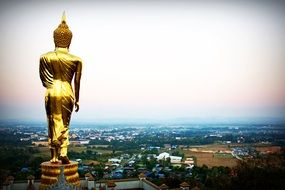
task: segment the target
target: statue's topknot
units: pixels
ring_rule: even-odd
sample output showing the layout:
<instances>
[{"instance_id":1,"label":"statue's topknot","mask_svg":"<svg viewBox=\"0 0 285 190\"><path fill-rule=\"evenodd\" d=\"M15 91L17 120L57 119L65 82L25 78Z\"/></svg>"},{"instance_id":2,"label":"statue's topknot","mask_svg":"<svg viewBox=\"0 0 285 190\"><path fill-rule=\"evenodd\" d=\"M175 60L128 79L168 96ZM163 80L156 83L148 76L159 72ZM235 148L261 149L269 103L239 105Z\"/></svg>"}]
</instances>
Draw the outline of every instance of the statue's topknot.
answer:
<instances>
[{"instance_id":1,"label":"statue's topknot","mask_svg":"<svg viewBox=\"0 0 285 190\"><path fill-rule=\"evenodd\" d=\"M71 41L72 37L72 33L69 29L67 24L66 23L66 18L65 13L64 11L60 25L56 28L53 35L54 39L55 47L60 47L65 48L70 46Z\"/></svg>"}]
</instances>

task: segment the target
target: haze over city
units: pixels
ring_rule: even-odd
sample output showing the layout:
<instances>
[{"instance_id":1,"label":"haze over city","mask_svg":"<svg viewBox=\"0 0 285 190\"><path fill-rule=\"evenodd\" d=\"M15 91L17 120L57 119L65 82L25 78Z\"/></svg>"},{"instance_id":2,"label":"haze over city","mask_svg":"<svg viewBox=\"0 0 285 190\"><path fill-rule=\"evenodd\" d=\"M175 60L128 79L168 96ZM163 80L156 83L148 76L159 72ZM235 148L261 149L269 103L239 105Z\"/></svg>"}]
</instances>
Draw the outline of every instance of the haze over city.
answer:
<instances>
[{"instance_id":1,"label":"haze over city","mask_svg":"<svg viewBox=\"0 0 285 190\"><path fill-rule=\"evenodd\" d=\"M45 121L44 98L45 89L41 84L38 71L40 55L54 49L52 33L60 22L62 11L66 12L68 26L74 34L70 49L70 53L80 56L84 63L80 96L80 111L72 116L74 121L121 119L154 119L187 118L277 118L282 119L285 112L285 57L284 50L285 17L284 4L254 1L248 2L206 1L202 2L186 1L118 1L51 1L47 2L29 1L24 2L18 1L1 2L0 20L1 24L0 65L0 119L29 119Z\"/></svg>"}]
</instances>

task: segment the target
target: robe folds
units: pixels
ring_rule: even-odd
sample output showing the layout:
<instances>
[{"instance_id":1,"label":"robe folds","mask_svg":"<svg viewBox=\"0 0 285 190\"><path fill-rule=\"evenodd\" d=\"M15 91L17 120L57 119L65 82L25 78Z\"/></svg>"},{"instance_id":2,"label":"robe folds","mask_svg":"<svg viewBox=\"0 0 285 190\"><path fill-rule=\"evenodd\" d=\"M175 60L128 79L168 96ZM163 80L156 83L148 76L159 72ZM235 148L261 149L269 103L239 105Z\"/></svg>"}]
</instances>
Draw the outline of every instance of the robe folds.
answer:
<instances>
[{"instance_id":1,"label":"robe folds","mask_svg":"<svg viewBox=\"0 0 285 190\"><path fill-rule=\"evenodd\" d=\"M43 85L46 89L45 98L45 106L48 124L48 144L51 149L56 148L56 146L65 147L69 144L69 125L75 101L74 94L71 83L74 76L76 72L81 74L81 67L78 71L78 63L82 63L81 59L73 55L69 54L67 48L56 48L55 52L49 52L45 54L40 57L40 62L39 71L41 80Z\"/></svg>"}]
</instances>

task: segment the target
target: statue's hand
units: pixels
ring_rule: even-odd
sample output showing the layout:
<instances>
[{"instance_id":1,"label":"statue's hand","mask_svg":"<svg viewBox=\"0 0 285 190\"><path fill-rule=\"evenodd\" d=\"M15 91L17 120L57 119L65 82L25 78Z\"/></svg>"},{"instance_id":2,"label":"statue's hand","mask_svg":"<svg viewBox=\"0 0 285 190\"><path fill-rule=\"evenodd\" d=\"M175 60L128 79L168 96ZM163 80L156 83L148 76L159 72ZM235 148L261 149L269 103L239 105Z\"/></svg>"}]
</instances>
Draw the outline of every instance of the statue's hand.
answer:
<instances>
[{"instance_id":1,"label":"statue's hand","mask_svg":"<svg viewBox=\"0 0 285 190\"><path fill-rule=\"evenodd\" d=\"M75 112L78 112L79 110L79 102L75 102Z\"/></svg>"}]
</instances>

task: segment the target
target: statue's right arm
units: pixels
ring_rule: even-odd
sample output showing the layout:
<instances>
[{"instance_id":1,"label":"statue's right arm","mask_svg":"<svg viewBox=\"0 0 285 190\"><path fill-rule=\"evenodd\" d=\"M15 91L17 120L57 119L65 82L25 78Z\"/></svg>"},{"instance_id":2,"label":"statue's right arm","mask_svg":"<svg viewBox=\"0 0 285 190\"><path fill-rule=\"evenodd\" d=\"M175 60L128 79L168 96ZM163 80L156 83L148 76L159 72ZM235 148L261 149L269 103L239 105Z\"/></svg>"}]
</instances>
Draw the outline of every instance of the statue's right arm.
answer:
<instances>
[{"instance_id":1,"label":"statue's right arm","mask_svg":"<svg viewBox=\"0 0 285 190\"><path fill-rule=\"evenodd\" d=\"M78 112L79 110L79 100L80 84L81 77L82 67L82 61L80 58L77 63L77 65L76 69L74 82L75 94L75 111Z\"/></svg>"},{"instance_id":2,"label":"statue's right arm","mask_svg":"<svg viewBox=\"0 0 285 190\"><path fill-rule=\"evenodd\" d=\"M47 57L43 55L43 56L40 57L39 73L41 81L42 81L43 86L47 88L52 85L53 79L52 69L48 61Z\"/></svg>"}]
</instances>

